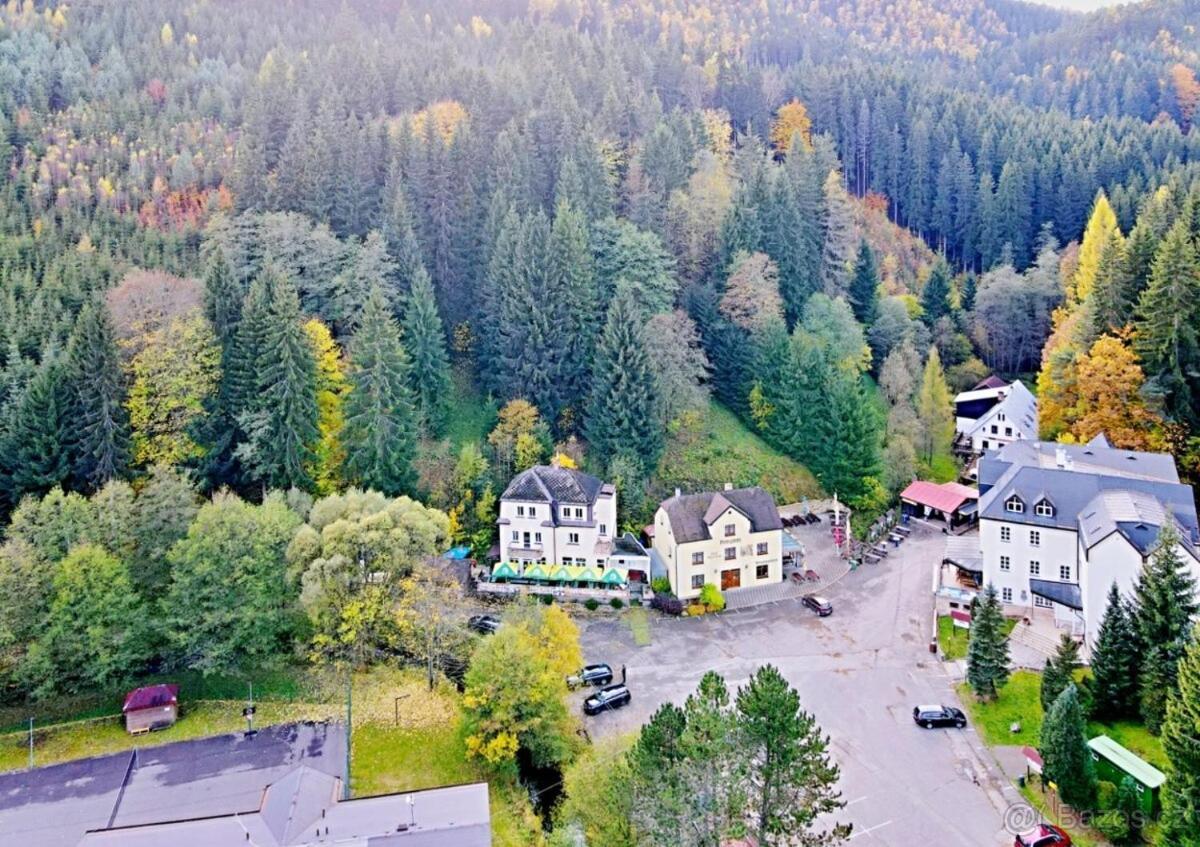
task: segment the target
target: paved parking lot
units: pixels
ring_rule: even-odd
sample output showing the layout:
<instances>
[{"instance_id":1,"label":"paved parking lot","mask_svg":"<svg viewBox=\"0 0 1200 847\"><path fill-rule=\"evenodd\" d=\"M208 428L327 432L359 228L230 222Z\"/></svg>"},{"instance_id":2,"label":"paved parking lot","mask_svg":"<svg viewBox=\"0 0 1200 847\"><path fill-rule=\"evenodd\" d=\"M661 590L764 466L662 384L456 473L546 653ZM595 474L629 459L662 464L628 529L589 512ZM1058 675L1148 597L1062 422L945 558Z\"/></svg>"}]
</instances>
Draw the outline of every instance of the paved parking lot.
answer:
<instances>
[{"instance_id":1,"label":"paved parking lot","mask_svg":"<svg viewBox=\"0 0 1200 847\"><path fill-rule=\"evenodd\" d=\"M910 720L913 705L929 702L958 704L949 675L928 651L933 605L931 593L933 567L942 557L944 535L921 529L885 562L849 573L833 586L819 589L834 603L834 615L821 620L793 599L715 616L674 619L651 615L652 644L637 648L623 619L598 620L583 625L584 658L626 667L634 702L624 709L585 720L593 737L633 732L665 701L682 702L709 668L720 672L734 690L761 664L774 663L800 692L804 704L830 736L834 753L842 771L841 790L847 805L837 819L854 823L853 845L996 845L1013 843L1002 827L1003 808L1014 793L987 763L992 760L972 730L921 730Z\"/></svg>"}]
</instances>

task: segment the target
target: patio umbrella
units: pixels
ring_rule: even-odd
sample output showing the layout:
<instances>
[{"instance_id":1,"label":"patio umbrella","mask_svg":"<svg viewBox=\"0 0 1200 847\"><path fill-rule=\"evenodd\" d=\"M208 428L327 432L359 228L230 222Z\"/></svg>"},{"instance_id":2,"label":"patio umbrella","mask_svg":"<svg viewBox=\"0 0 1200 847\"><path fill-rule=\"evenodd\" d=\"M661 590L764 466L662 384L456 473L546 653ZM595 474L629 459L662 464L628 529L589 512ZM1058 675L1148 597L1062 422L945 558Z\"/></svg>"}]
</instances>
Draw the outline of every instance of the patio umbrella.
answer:
<instances>
[{"instance_id":1,"label":"patio umbrella","mask_svg":"<svg viewBox=\"0 0 1200 847\"><path fill-rule=\"evenodd\" d=\"M528 579L544 580L548 577L546 570L539 564L534 564L534 565L526 569L523 576Z\"/></svg>"},{"instance_id":2,"label":"patio umbrella","mask_svg":"<svg viewBox=\"0 0 1200 847\"><path fill-rule=\"evenodd\" d=\"M548 575L547 580L558 582L566 582L569 578L569 574L565 566L560 566Z\"/></svg>"},{"instance_id":3,"label":"patio umbrella","mask_svg":"<svg viewBox=\"0 0 1200 847\"><path fill-rule=\"evenodd\" d=\"M626 578L619 572L616 569L610 568L604 573L602 580L606 585L618 585L626 583Z\"/></svg>"},{"instance_id":4,"label":"patio umbrella","mask_svg":"<svg viewBox=\"0 0 1200 847\"><path fill-rule=\"evenodd\" d=\"M517 573L506 561L495 566L492 571L492 579L509 579L517 577Z\"/></svg>"}]
</instances>

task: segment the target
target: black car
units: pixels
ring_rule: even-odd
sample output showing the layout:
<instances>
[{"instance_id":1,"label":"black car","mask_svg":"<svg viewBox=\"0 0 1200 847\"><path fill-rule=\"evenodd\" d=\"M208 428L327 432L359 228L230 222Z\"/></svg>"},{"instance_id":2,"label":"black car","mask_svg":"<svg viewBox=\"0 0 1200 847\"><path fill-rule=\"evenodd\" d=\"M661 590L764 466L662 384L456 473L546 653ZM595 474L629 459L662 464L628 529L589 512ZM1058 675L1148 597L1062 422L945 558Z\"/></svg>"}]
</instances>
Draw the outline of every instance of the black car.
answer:
<instances>
[{"instance_id":1,"label":"black car","mask_svg":"<svg viewBox=\"0 0 1200 847\"><path fill-rule=\"evenodd\" d=\"M802 603L818 615L823 617L831 615L833 610L832 604L827 600L817 595L809 594L802 597Z\"/></svg>"},{"instance_id":2,"label":"black car","mask_svg":"<svg viewBox=\"0 0 1200 847\"><path fill-rule=\"evenodd\" d=\"M614 709L627 705L631 702L631 693L623 683L604 688L584 700L583 708L585 715L595 715L607 710Z\"/></svg>"},{"instance_id":3,"label":"black car","mask_svg":"<svg viewBox=\"0 0 1200 847\"><path fill-rule=\"evenodd\" d=\"M966 718L963 712L957 708L938 705L920 705L913 708L913 721L924 728L929 728L941 726L952 726L961 728L966 726Z\"/></svg>"},{"instance_id":4,"label":"black car","mask_svg":"<svg viewBox=\"0 0 1200 847\"><path fill-rule=\"evenodd\" d=\"M469 629L484 635L493 634L502 626L501 621L493 615L475 615L470 618L467 625Z\"/></svg>"},{"instance_id":5,"label":"black car","mask_svg":"<svg viewBox=\"0 0 1200 847\"><path fill-rule=\"evenodd\" d=\"M585 685L592 686L605 686L611 683L614 675L611 667L605 663L589 664L575 674L568 677L566 681L569 688L574 689Z\"/></svg>"}]
</instances>

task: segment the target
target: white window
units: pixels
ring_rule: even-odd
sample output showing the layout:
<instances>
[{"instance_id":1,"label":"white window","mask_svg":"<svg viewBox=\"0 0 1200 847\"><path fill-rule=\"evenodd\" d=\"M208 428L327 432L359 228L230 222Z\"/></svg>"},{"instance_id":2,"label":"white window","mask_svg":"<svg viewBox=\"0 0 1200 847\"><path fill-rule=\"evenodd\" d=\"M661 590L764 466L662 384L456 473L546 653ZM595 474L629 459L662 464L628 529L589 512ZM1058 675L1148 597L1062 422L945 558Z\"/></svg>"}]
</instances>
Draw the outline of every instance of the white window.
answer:
<instances>
[{"instance_id":1,"label":"white window","mask_svg":"<svg viewBox=\"0 0 1200 847\"><path fill-rule=\"evenodd\" d=\"M1005 502L1005 511L1013 513L1023 513L1024 509L1024 505L1022 500L1014 495Z\"/></svg>"},{"instance_id":2,"label":"white window","mask_svg":"<svg viewBox=\"0 0 1200 847\"><path fill-rule=\"evenodd\" d=\"M989 449L989 443L987 439L982 440L982 447L985 451Z\"/></svg>"},{"instance_id":3,"label":"white window","mask_svg":"<svg viewBox=\"0 0 1200 847\"><path fill-rule=\"evenodd\" d=\"M606 524L601 523L599 526L599 534L602 536L607 535Z\"/></svg>"},{"instance_id":4,"label":"white window","mask_svg":"<svg viewBox=\"0 0 1200 847\"><path fill-rule=\"evenodd\" d=\"M1013 599L1013 592L1012 588L1006 587L1002 589L1001 598L1004 603L1011 603Z\"/></svg>"},{"instance_id":5,"label":"white window","mask_svg":"<svg viewBox=\"0 0 1200 847\"><path fill-rule=\"evenodd\" d=\"M536 509L534 506L530 506L528 511L531 518L536 517Z\"/></svg>"},{"instance_id":6,"label":"white window","mask_svg":"<svg viewBox=\"0 0 1200 847\"><path fill-rule=\"evenodd\" d=\"M584 509L581 507L575 509L575 515L577 519L584 519Z\"/></svg>"},{"instance_id":7,"label":"white window","mask_svg":"<svg viewBox=\"0 0 1200 847\"><path fill-rule=\"evenodd\" d=\"M702 574L692 575L691 582L691 587L694 589L702 589L704 584L704 577Z\"/></svg>"},{"instance_id":8,"label":"white window","mask_svg":"<svg viewBox=\"0 0 1200 847\"><path fill-rule=\"evenodd\" d=\"M573 533L568 533L568 544L576 545L579 544L579 533L571 532Z\"/></svg>"},{"instance_id":9,"label":"white window","mask_svg":"<svg viewBox=\"0 0 1200 847\"><path fill-rule=\"evenodd\" d=\"M1040 561L1036 560L1031 560L1029 564L1029 572L1031 576L1040 576Z\"/></svg>"},{"instance_id":10,"label":"white window","mask_svg":"<svg viewBox=\"0 0 1200 847\"><path fill-rule=\"evenodd\" d=\"M1000 556L999 565L1001 571L1005 572L1009 572L1011 569L1011 561L1009 556Z\"/></svg>"},{"instance_id":11,"label":"white window","mask_svg":"<svg viewBox=\"0 0 1200 847\"><path fill-rule=\"evenodd\" d=\"M703 565L704 561L704 552L696 552L692 554L692 565Z\"/></svg>"},{"instance_id":12,"label":"white window","mask_svg":"<svg viewBox=\"0 0 1200 847\"><path fill-rule=\"evenodd\" d=\"M736 547L728 547L724 549L724 558L727 562L736 559Z\"/></svg>"},{"instance_id":13,"label":"white window","mask_svg":"<svg viewBox=\"0 0 1200 847\"><path fill-rule=\"evenodd\" d=\"M1045 517L1052 517L1054 514L1054 507L1048 500L1041 500L1036 505L1035 512L1038 516Z\"/></svg>"},{"instance_id":14,"label":"white window","mask_svg":"<svg viewBox=\"0 0 1200 847\"><path fill-rule=\"evenodd\" d=\"M1005 429L1005 433L1006 437L1011 437L1013 433L1011 427L1006 426Z\"/></svg>"},{"instance_id":15,"label":"white window","mask_svg":"<svg viewBox=\"0 0 1200 847\"><path fill-rule=\"evenodd\" d=\"M542 534L539 532L535 532L534 535L535 542L540 544L542 541Z\"/></svg>"},{"instance_id":16,"label":"white window","mask_svg":"<svg viewBox=\"0 0 1200 847\"><path fill-rule=\"evenodd\" d=\"M1072 577L1072 570L1070 564L1060 565L1060 579L1064 581L1071 581Z\"/></svg>"},{"instance_id":17,"label":"white window","mask_svg":"<svg viewBox=\"0 0 1200 847\"><path fill-rule=\"evenodd\" d=\"M998 426L994 424L992 425L991 426L991 434L995 435L998 434Z\"/></svg>"},{"instance_id":18,"label":"white window","mask_svg":"<svg viewBox=\"0 0 1200 847\"><path fill-rule=\"evenodd\" d=\"M724 525L724 534L727 538L736 535L736 525L732 523Z\"/></svg>"},{"instance_id":19,"label":"white window","mask_svg":"<svg viewBox=\"0 0 1200 847\"><path fill-rule=\"evenodd\" d=\"M519 532L515 530L511 533L512 537L511 539L514 543L515 542L519 540Z\"/></svg>"},{"instance_id":20,"label":"white window","mask_svg":"<svg viewBox=\"0 0 1200 847\"><path fill-rule=\"evenodd\" d=\"M1040 531L1030 530L1029 542L1031 546L1038 547L1040 546Z\"/></svg>"},{"instance_id":21,"label":"white window","mask_svg":"<svg viewBox=\"0 0 1200 847\"><path fill-rule=\"evenodd\" d=\"M1000 541L1007 543L1011 541L1011 528L1007 526L1002 526L1000 529Z\"/></svg>"},{"instance_id":22,"label":"white window","mask_svg":"<svg viewBox=\"0 0 1200 847\"><path fill-rule=\"evenodd\" d=\"M756 555L763 556L768 554L769 546L767 542L758 542L756 549Z\"/></svg>"},{"instance_id":23,"label":"white window","mask_svg":"<svg viewBox=\"0 0 1200 847\"><path fill-rule=\"evenodd\" d=\"M517 505L516 510L518 517L523 517L525 514L525 507L522 505Z\"/></svg>"},{"instance_id":24,"label":"white window","mask_svg":"<svg viewBox=\"0 0 1200 847\"><path fill-rule=\"evenodd\" d=\"M761 580L769 578L769 565L758 565L756 568L756 579Z\"/></svg>"},{"instance_id":25,"label":"white window","mask_svg":"<svg viewBox=\"0 0 1200 847\"><path fill-rule=\"evenodd\" d=\"M1052 608L1054 603L1040 596L1034 596L1034 606L1042 608Z\"/></svg>"}]
</instances>

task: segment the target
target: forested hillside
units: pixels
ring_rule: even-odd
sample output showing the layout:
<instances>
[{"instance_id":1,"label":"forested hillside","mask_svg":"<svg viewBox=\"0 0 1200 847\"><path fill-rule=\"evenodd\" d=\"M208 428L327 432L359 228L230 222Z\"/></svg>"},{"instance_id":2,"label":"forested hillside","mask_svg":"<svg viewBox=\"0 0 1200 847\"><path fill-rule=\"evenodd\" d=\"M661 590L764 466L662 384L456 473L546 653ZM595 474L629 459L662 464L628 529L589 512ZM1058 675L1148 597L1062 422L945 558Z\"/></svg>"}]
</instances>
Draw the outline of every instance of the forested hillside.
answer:
<instances>
[{"instance_id":1,"label":"forested hillside","mask_svg":"<svg viewBox=\"0 0 1200 847\"><path fill-rule=\"evenodd\" d=\"M671 2L465 2L145 0L64 6L11 0L0 12L0 514L22 516L0 551L7 580L60 561L70 545L32 542L39 497L135 496L163 487L185 501L226 488L253 503L278 490L258 519L279 527L303 524L310 500L354 487L415 497L451 515L446 540L489 547L495 498L513 470L560 453L621 486L624 523L636 527L674 472L659 463L670 440L685 438L714 396L775 448L807 465L823 488L867 510L883 508L916 471L945 468L952 429L946 397L992 372L1039 372L1050 434L1083 439L1104 428L1120 443L1174 447L1187 474L1196 475L1200 418L1200 203L1196 3L1164 0L1085 16L1011 2ZM52 584L43 576L39 594L0 623L10 670L51 606ZM478 442L447 439L464 397L484 398L496 428ZM181 576L156 547L153 580L125 579L148 603ZM161 544L182 543L194 514L186 509Z\"/></svg>"}]
</instances>

